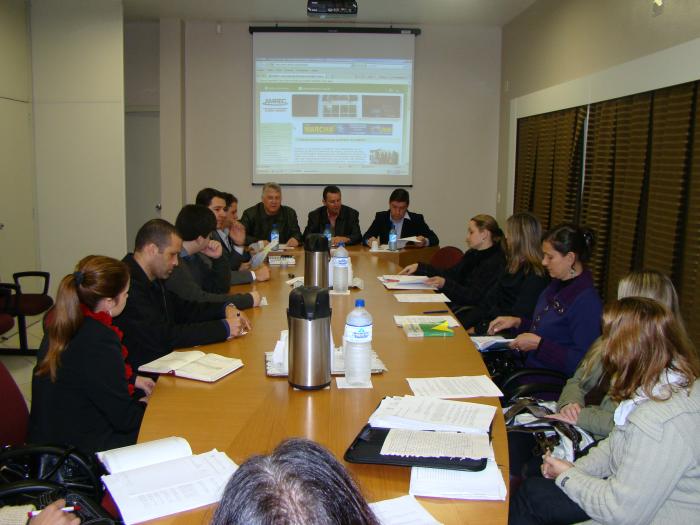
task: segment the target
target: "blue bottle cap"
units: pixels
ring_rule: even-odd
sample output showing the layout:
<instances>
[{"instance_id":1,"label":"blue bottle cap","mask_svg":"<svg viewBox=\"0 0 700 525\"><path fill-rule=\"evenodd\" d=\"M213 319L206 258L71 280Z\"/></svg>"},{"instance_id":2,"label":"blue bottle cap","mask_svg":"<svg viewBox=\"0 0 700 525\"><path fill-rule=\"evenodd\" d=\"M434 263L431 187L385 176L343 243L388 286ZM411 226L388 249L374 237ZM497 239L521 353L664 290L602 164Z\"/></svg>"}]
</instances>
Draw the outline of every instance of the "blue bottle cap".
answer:
<instances>
[{"instance_id":1,"label":"blue bottle cap","mask_svg":"<svg viewBox=\"0 0 700 525\"><path fill-rule=\"evenodd\" d=\"M355 303L355 307L363 307L365 306L365 302L364 299L356 299Z\"/></svg>"}]
</instances>

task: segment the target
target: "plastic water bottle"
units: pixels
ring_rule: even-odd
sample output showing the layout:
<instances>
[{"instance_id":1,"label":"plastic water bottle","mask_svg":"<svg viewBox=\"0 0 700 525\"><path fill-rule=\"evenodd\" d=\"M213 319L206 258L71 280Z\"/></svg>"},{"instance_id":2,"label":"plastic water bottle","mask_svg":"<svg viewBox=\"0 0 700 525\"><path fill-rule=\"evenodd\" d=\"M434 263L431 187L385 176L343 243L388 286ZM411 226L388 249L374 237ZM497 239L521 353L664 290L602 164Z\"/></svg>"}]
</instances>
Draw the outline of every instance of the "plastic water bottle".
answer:
<instances>
[{"instance_id":1,"label":"plastic water bottle","mask_svg":"<svg viewBox=\"0 0 700 525\"><path fill-rule=\"evenodd\" d=\"M390 231L389 234L389 239L388 246L390 251L396 251L397 249L397 235L395 227L394 228L393 223Z\"/></svg>"},{"instance_id":2,"label":"plastic water bottle","mask_svg":"<svg viewBox=\"0 0 700 525\"><path fill-rule=\"evenodd\" d=\"M327 239L329 248L331 247L332 243L332 235L331 228L330 224L326 224L323 234Z\"/></svg>"},{"instance_id":3,"label":"plastic water bottle","mask_svg":"<svg viewBox=\"0 0 700 525\"><path fill-rule=\"evenodd\" d=\"M348 289L348 276L349 256L348 252L344 246L344 243L341 242L335 252L333 258L333 290L336 292L346 292Z\"/></svg>"},{"instance_id":4,"label":"plastic water bottle","mask_svg":"<svg viewBox=\"0 0 700 525\"><path fill-rule=\"evenodd\" d=\"M270 234L270 243L274 245L276 240L277 244L279 244L279 231L276 224L273 224L272 227Z\"/></svg>"},{"instance_id":5,"label":"plastic water bottle","mask_svg":"<svg viewBox=\"0 0 700 525\"><path fill-rule=\"evenodd\" d=\"M363 385L370 383L371 373L371 351L372 329L372 315L364 308L365 304L363 299L356 299L355 308L347 315L344 336L344 352L345 374L347 382L351 385Z\"/></svg>"}]
</instances>

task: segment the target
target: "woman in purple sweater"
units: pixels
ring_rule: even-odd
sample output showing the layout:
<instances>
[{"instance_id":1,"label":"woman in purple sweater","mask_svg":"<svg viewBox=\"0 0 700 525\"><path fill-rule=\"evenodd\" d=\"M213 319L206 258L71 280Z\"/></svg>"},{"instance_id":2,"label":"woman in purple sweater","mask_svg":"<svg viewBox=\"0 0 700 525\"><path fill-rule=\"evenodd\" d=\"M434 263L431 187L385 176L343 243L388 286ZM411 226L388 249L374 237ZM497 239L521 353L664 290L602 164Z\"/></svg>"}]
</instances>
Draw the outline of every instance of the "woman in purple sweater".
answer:
<instances>
[{"instance_id":1,"label":"woman in purple sweater","mask_svg":"<svg viewBox=\"0 0 700 525\"><path fill-rule=\"evenodd\" d=\"M584 267L590 258L594 240L592 231L570 224L564 224L551 229L544 237L542 246L544 254L543 263L553 280L540 296L531 319L511 316L502 316L493 320L489 326L489 333L493 334L513 328L518 334L509 346L521 354L523 366L534 368L545 368L557 370L570 377L592 343L601 333L602 303L594 287L591 273Z\"/></svg>"}]
</instances>

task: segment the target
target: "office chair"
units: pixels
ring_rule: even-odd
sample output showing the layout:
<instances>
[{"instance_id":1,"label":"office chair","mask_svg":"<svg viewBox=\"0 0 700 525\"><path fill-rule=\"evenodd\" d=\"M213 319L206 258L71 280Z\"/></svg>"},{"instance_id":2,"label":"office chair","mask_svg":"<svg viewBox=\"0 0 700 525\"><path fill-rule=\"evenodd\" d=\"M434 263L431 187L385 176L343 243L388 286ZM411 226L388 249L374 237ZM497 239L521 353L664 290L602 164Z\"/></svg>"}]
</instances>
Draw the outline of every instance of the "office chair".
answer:
<instances>
[{"instance_id":1,"label":"office chair","mask_svg":"<svg viewBox=\"0 0 700 525\"><path fill-rule=\"evenodd\" d=\"M7 288L0 287L0 335L1 335L11 330L14 326L14 320L13 316L5 311L5 305L8 305L11 300L11 290Z\"/></svg>"},{"instance_id":2,"label":"office chair","mask_svg":"<svg viewBox=\"0 0 700 525\"><path fill-rule=\"evenodd\" d=\"M521 368L509 375L501 384L501 389L504 395L502 401L503 406L507 406L519 398L528 397L534 397L545 400L557 400L568 378L565 374L556 370L533 368Z\"/></svg>"},{"instance_id":3,"label":"office chair","mask_svg":"<svg viewBox=\"0 0 700 525\"><path fill-rule=\"evenodd\" d=\"M449 268L457 264L461 260L463 253L459 248L452 246L447 246L439 249L431 256L430 265L436 268L444 270Z\"/></svg>"},{"instance_id":4,"label":"office chair","mask_svg":"<svg viewBox=\"0 0 700 525\"><path fill-rule=\"evenodd\" d=\"M0 355L36 355L38 349L29 347L27 335L26 316L38 315L47 311L53 304L53 300L48 294L50 274L47 272L33 271L13 273L14 284L0 283L0 287L14 291L14 295L3 301L4 311L17 318L19 342L19 348L0 348ZM22 293L21 283L23 279L33 277L43 278L43 291L39 293Z\"/></svg>"}]
</instances>

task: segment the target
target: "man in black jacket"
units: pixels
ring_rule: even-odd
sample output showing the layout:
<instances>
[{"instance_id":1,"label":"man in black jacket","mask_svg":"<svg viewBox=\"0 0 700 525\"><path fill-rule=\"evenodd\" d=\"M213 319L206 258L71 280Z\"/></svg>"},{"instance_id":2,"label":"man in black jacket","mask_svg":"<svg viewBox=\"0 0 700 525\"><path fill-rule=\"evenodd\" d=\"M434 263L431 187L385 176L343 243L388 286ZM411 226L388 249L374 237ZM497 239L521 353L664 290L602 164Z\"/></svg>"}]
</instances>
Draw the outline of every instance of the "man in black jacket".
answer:
<instances>
[{"instance_id":1,"label":"man in black jacket","mask_svg":"<svg viewBox=\"0 0 700 525\"><path fill-rule=\"evenodd\" d=\"M254 270L249 266L250 255L245 249L245 228L238 220L237 214L238 200L233 194L221 192L213 188L204 188L197 193L196 204L208 207L214 214L216 218L216 230L211 234L211 238L221 242L224 254L230 265L230 285L247 284L256 281L265 281L270 279L270 272L267 266L263 265Z\"/></svg>"},{"instance_id":2,"label":"man in black jacket","mask_svg":"<svg viewBox=\"0 0 700 525\"><path fill-rule=\"evenodd\" d=\"M258 306L260 302L260 294L256 291L245 293L229 294L231 275L228 261L223 254L222 244L218 240L210 239L209 236L216 226L216 217L207 207L196 204L184 205L177 216L175 226L182 240L182 249L179 255L179 263L173 270L169 278L164 281L166 288L187 301L218 302L227 301L233 303L239 310Z\"/></svg>"},{"instance_id":3,"label":"man in black jacket","mask_svg":"<svg viewBox=\"0 0 700 525\"><path fill-rule=\"evenodd\" d=\"M244 334L250 327L249 321L235 306L227 302L205 303L186 301L166 289L163 281L169 277L178 262L178 255L182 248L182 241L173 225L161 219L152 219L142 226L136 236L135 251L126 255L123 260L129 267L131 278L128 300L123 311L113 322L124 332L123 343L129 350L128 360L134 369L170 352L174 349L218 342Z\"/></svg>"},{"instance_id":4,"label":"man in black jacket","mask_svg":"<svg viewBox=\"0 0 700 525\"><path fill-rule=\"evenodd\" d=\"M261 202L246 209L243 214L241 221L246 230L245 242L247 246L262 239L267 244L270 240L271 229L276 228L279 234L279 242L295 248L301 244L302 236L297 219L297 215L294 209L282 204L282 191L279 184L268 182L263 186Z\"/></svg>"},{"instance_id":5,"label":"man in black jacket","mask_svg":"<svg viewBox=\"0 0 700 525\"><path fill-rule=\"evenodd\" d=\"M334 246L342 242L346 245L358 244L362 238L359 223L359 213L354 209L342 204L341 190L336 186L332 185L324 187L323 194L323 206L309 212L307 225L304 232L304 237L312 233L324 234L326 226L330 226L332 237L331 241Z\"/></svg>"},{"instance_id":6,"label":"man in black jacket","mask_svg":"<svg viewBox=\"0 0 700 525\"><path fill-rule=\"evenodd\" d=\"M388 243L388 236L393 225L399 238L416 236L419 240L415 244L421 247L430 245L435 246L439 244L439 238L429 227L420 213L408 212L409 200L409 195L406 190L399 188L392 192L389 199L389 210L377 212L373 222L363 237L363 242L369 246L375 240L383 244Z\"/></svg>"}]
</instances>

